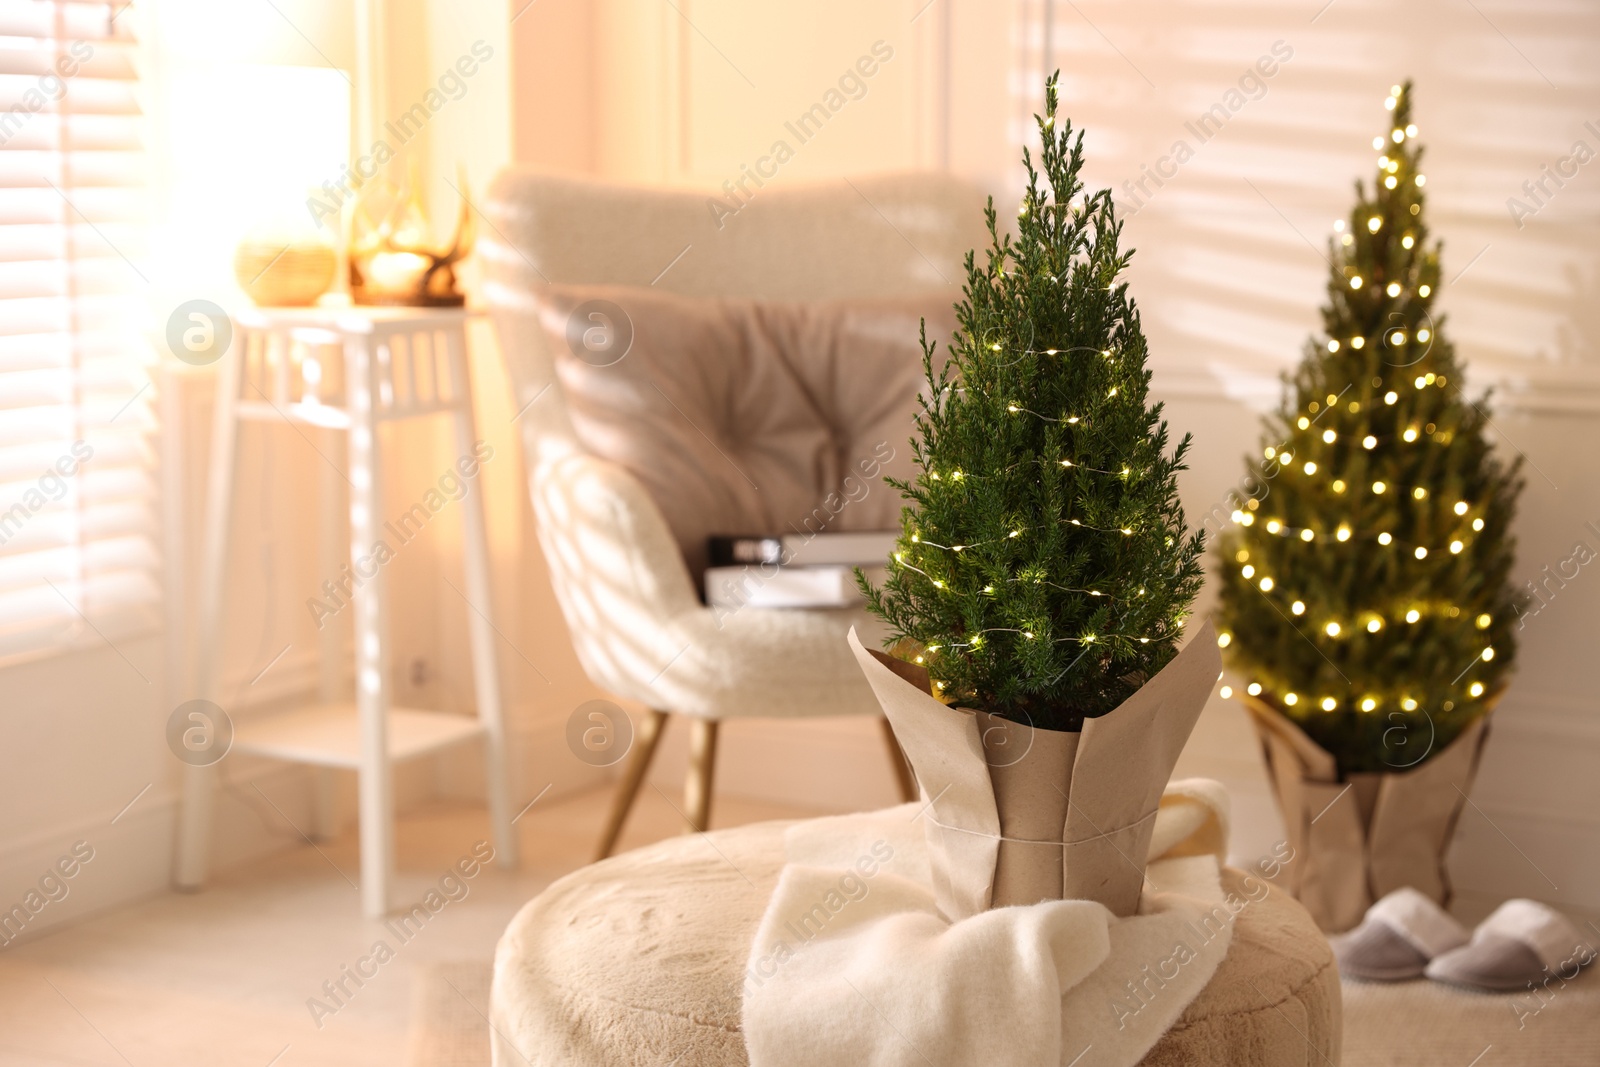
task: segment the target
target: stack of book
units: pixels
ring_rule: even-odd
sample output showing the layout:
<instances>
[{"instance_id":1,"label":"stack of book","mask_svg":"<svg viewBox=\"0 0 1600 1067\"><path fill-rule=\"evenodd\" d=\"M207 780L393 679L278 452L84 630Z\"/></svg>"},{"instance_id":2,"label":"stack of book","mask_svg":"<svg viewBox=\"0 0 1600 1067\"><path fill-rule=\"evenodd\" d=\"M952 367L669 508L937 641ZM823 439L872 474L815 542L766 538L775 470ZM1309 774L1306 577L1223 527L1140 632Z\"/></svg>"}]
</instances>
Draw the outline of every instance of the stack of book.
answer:
<instances>
[{"instance_id":1,"label":"stack of book","mask_svg":"<svg viewBox=\"0 0 1600 1067\"><path fill-rule=\"evenodd\" d=\"M832 608L853 606L862 600L853 573L860 566L872 580L878 581L897 540L898 531L869 532L743 536L712 536L708 545L711 565L705 575L706 602L714 608L735 609L746 606L765 608Z\"/></svg>"}]
</instances>

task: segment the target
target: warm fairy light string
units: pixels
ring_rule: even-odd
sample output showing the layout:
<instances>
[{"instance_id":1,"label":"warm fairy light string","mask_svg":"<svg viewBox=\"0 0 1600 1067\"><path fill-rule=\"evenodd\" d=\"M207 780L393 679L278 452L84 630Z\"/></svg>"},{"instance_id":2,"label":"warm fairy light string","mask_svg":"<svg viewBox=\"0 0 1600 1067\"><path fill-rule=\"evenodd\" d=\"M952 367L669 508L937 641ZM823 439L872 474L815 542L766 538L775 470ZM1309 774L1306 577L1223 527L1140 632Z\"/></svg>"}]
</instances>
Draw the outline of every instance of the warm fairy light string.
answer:
<instances>
[{"instance_id":1,"label":"warm fairy light string","mask_svg":"<svg viewBox=\"0 0 1600 1067\"><path fill-rule=\"evenodd\" d=\"M929 655L947 647L952 649L981 647L982 634L998 632L1018 633L1031 640L1035 638L1035 633L1024 629L995 627L978 631L969 642L952 642L947 645L931 645L925 650ZM1096 634L1091 633L1078 637L1055 638L1055 643L1074 642L1085 645L1105 642L1107 638L1121 638L1147 645L1151 640L1150 636L1120 633ZM911 540L915 544L957 553L979 545L999 543L1020 537L1025 529L1015 529L1004 538L966 545L945 546L922 539L919 533L912 533ZM1096 589L1070 587L1036 577L1031 580L1031 584L1044 584L1064 591L1081 593L1094 598L1103 598L1114 601L1125 599ZM896 551L893 555L894 562L927 578L936 589L943 590L948 589L948 583L931 575L906 559L904 552ZM1112 528L1093 527L1075 520L1060 520L1072 525L1104 532L1113 532ZM1174 625L1180 629L1184 625L1185 615L1174 619ZM1130 528L1120 528L1113 531L1132 536L1133 532ZM995 587L991 584L984 587L983 593L992 594ZM1146 590L1141 587L1134 597L1142 597ZM1020 582L1029 580L1012 577L1009 582ZM918 655L915 662L924 663L924 658ZM1032 531L1038 527L1024 528Z\"/></svg>"},{"instance_id":2,"label":"warm fairy light string","mask_svg":"<svg viewBox=\"0 0 1600 1067\"><path fill-rule=\"evenodd\" d=\"M1006 537L968 544L944 545L922 539L920 533L912 533L911 543L958 554L973 548L1019 538L1025 530L1031 532L1039 527L1013 529ZM1036 634L1025 629L996 627L978 631L970 641L928 646L925 653L934 654L942 648L959 649L981 647L982 635L995 632L1018 633L1031 640ZM1102 643L1111 638L1120 638L1145 644L1151 641L1150 636L1118 633L1090 634L1055 639L1056 643L1074 642L1084 645ZM1006 405L1010 414L1028 414L1047 422L1077 426L1083 423L1080 416L1049 417L1013 402ZM1063 458L1058 464L1068 469L1089 471L1115 477L1129 478L1133 472L1130 465L1116 470L1098 468ZM1056 520L1061 524L1102 532L1133 536L1136 531L1131 527L1098 527L1077 518ZM893 558L896 563L926 577L936 589L945 590L949 584L907 561L903 552L895 552ZM1114 600L1123 599L1101 591L1065 586L1036 577L1032 584L1045 584L1061 590ZM1093 353L1095 349L1081 346L1073 349L1023 349L1023 354L1055 356L1062 353ZM960 482L974 477L959 469L949 473L949 481ZM941 473L936 470L928 472L929 482L942 482ZM1115 359L1114 351L1102 349L1098 355L1108 359ZM1004 345L992 341L988 347L995 352L1004 351ZM1119 395L1119 388L1114 386L1107 393L1108 400ZM1183 616L1173 621L1179 629L1184 625ZM983 593L993 593L993 585L984 587ZM924 656L917 656L916 662L924 662ZM1010 578L1011 582L1024 581L1019 578ZM1145 591L1141 588L1136 595L1142 596Z\"/></svg>"},{"instance_id":3,"label":"warm fairy light string","mask_svg":"<svg viewBox=\"0 0 1600 1067\"><path fill-rule=\"evenodd\" d=\"M1035 633L1029 630L1018 628L991 627L976 632L965 642L951 642L946 645L928 645L924 651L929 655L944 649L960 649L981 647L984 635L991 633L1017 633L1030 640L1037 638ZM1107 638L1121 638L1147 644L1151 639L1146 636L1118 633L1100 634L1091 633L1078 637L1067 637L1055 639L1054 643L1076 643L1087 645L1105 642ZM923 663L923 656L917 656L916 662Z\"/></svg>"},{"instance_id":4,"label":"warm fairy light string","mask_svg":"<svg viewBox=\"0 0 1600 1067\"><path fill-rule=\"evenodd\" d=\"M1339 640L1353 631L1377 634L1393 620L1376 610L1359 613L1354 620L1326 619L1319 632L1330 640ZM1267 533L1308 545L1327 536L1327 532L1292 526L1275 517L1264 522ZM1408 626L1418 624L1425 614L1455 618L1461 614L1459 606L1446 603L1441 607L1416 601L1400 616ZM1254 583L1263 595L1270 595L1277 586L1273 576L1258 574L1249 561L1249 550L1241 549L1236 557L1243 580ZM1397 346L1431 341L1432 330L1424 326L1410 335L1403 329L1385 330L1379 338ZM1387 530L1362 539L1409 549L1416 560L1426 559L1432 550L1428 545L1400 545ZM1385 189L1396 190L1400 161L1385 154L1378 159ZM1412 425L1397 436L1406 443L1416 443L1424 434L1435 442L1442 433L1447 444L1451 431L1435 431L1430 423L1422 432ZM1358 335L1344 342L1332 337L1325 343L1329 353L1338 353L1345 343L1356 352L1364 348L1368 338ZM1431 372L1416 376L1411 383L1416 390L1448 384L1446 377ZM1277 461L1281 469L1291 471L1292 452L1267 447L1264 458ZM1365 695L1354 705L1364 712L1375 712L1385 700L1376 693ZM1397 145L1418 134L1415 124L1392 130L1390 140ZM1342 705L1338 697L1327 695L1311 700L1324 711L1335 711ZM1349 542L1356 536L1348 523L1341 523L1332 538L1339 543ZM1470 543L1464 534L1449 541L1448 552L1458 556ZM1256 515L1235 509L1231 518L1247 528L1255 523ZM1366 433L1359 442L1368 451L1390 437ZM1290 688L1278 695L1285 706L1296 706L1303 697ZM1419 705L1415 696L1401 695L1397 701L1404 711L1416 711ZM1465 517L1473 508L1461 499L1450 508L1456 517ZM1384 287L1388 297L1399 298L1406 290L1398 281ZM1297 596L1290 605L1290 614L1300 618L1308 609ZM1475 679L1466 688L1472 698L1482 697L1485 685ZM1368 233L1377 233L1383 226L1382 216L1374 215L1367 220ZM1324 446L1337 442L1339 433L1330 427L1320 434ZM1492 626L1492 616L1484 612L1473 621L1480 631ZM1496 654L1492 645L1485 645L1476 662L1491 662ZM1369 486L1374 495L1382 495L1392 488L1380 479ZM1415 486L1410 496L1419 503L1430 496L1425 487ZM1252 680L1245 692L1256 697L1265 691L1261 682ZM1317 474L1316 460L1306 459L1301 468L1308 477ZM1399 400L1398 392L1391 387L1381 399L1390 407ZM1384 105L1392 112L1401 89L1395 85ZM1352 290L1361 290L1366 280L1353 273L1349 279ZM1217 637L1219 648L1231 645L1232 633L1224 632ZM1303 415L1295 422L1300 431L1308 430L1313 420ZM1402 235L1402 248L1414 248L1416 237L1409 233ZM1416 294L1424 299L1431 295L1431 285L1421 284ZM1484 529L1484 518L1476 515L1471 524L1474 532ZM1335 493L1343 493L1347 486L1338 478L1331 485ZM1353 244L1353 235L1345 233L1340 240L1345 247ZM1425 176L1419 173L1413 178L1418 188L1426 184ZM1374 139L1373 149L1383 149L1385 142L1381 136ZM1232 686L1223 686L1220 695L1231 698ZM1253 498L1246 505L1254 512L1260 505ZM1328 396L1328 410L1332 410L1338 397ZM1335 231L1344 230L1343 220L1335 220ZM1445 701L1443 711L1453 710L1453 702ZM1358 401L1351 401L1351 412L1359 411Z\"/></svg>"}]
</instances>

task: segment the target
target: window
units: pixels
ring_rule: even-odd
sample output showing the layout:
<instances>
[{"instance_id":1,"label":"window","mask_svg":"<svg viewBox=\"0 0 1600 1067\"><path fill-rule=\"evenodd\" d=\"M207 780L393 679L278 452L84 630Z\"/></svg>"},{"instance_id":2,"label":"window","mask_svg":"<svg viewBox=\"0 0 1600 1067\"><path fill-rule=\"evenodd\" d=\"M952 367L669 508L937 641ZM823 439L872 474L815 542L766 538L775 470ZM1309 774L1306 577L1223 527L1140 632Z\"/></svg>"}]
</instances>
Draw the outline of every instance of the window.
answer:
<instances>
[{"instance_id":1,"label":"window","mask_svg":"<svg viewBox=\"0 0 1600 1067\"><path fill-rule=\"evenodd\" d=\"M0 0L0 659L126 637L158 626L156 481L146 267L141 264L145 168L133 32L126 4L64 0Z\"/></svg>"},{"instance_id":2,"label":"window","mask_svg":"<svg viewBox=\"0 0 1600 1067\"><path fill-rule=\"evenodd\" d=\"M1044 73L1060 67L1062 110L1084 131L1088 189L1111 188L1135 256L1129 274L1152 347L1153 387L1163 397L1227 395L1265 408L1280 396L1279 373L1297 362L1325 295L1327 242L1352 208L1352 179L1373 180L1384 97L1393 82L1414 77L1416 115L1427 158L1432 236L1445 239L1443 303L1474 386L1502 380L1494 408L1593 412L1600 403L1600 375L1593 372L1595 261L1593 177L1577 168L1575 141L1595 148L1593 89L1592 54L1600 24L1594 4L1527 5L1501 0L1433 7L1415 34L1361 6L1316 0L1291 19L1270 4L1129 4L1106 0L1013 0L1018 24L1013 59L1016 139L1038 140L1020 117L1040 111Z\"/></svg>"}]
</instances>

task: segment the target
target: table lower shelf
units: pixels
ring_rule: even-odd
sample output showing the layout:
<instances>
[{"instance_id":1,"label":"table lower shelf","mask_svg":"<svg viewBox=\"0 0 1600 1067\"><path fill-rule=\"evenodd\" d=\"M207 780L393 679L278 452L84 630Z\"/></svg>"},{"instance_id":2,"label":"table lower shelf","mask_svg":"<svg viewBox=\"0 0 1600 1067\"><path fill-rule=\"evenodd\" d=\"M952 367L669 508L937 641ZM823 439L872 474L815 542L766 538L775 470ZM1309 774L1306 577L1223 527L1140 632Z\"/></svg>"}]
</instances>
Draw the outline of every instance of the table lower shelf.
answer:
<instances>
[{"instance_id":1,"label":"table lower shelf","mask_svg":"<svg viewBox=\"0 0 1600 1067\"><path fill-rule=\"evenodd\" d=\"M236 724L232 748L235 752L321 766L360 769L361 735L358 711L353 703L315 704L288 711L244 720ZM390 761L398 762L413 759L486 736L485 725L475 717L422 709L391 707L387 715L387 748Z\"/></svg>"}]
</instances>

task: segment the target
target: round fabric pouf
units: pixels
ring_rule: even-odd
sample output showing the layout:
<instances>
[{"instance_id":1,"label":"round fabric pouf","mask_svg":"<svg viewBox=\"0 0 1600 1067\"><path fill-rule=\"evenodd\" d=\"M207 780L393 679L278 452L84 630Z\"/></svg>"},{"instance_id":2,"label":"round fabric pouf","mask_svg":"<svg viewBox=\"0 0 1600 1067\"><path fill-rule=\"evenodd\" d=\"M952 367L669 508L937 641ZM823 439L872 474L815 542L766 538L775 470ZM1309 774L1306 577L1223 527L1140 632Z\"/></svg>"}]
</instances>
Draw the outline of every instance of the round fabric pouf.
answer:
<instances>
[{"instance_id":1,"label":"round fabric pouf","mask_svg":"<svg viewBox=\"0 0 1600 1067\"><path fill-rule=\"evenodd\" d=\"M495 1067L657 1067L668 1062L703 1067L745 1067L748 1063L741 1032L741 992L749 947L784 860L783 835L788 823L767 823L672 839L585 867L555 883L521 909L501 938L496 955L492 1000ZM1142 1062L1153 1067L1261 1067L1339 1062L1342 1015L1337 965L1323 936L1301 905L1276 889L1238 913L1229 952L1211 982ZM1224 870L1223 890L1244 896L1241 871Z\"/></svg>"}]
</instances>

